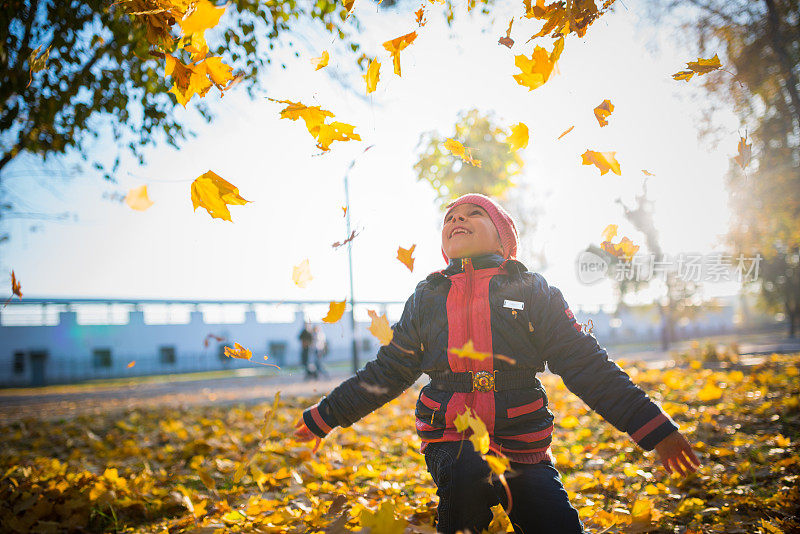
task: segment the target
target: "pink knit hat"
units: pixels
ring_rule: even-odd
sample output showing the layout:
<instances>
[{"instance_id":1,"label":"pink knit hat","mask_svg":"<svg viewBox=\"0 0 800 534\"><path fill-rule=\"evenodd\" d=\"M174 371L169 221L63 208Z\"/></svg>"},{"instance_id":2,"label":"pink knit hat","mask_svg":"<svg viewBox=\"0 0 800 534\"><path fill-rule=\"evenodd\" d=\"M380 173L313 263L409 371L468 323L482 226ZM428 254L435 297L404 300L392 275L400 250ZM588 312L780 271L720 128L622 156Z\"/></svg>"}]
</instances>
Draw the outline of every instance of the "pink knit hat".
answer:
<instances>
[{"instance_id":1,"label":"pink knit hat","mask_svg":"<svg viewBox=\"0 0 800 534\"><path fill-rule=\"evenodd\" d=\"M446 206L448 209L447 214L453 208L464 203L469 203L477 205L486 210L490 217L499 234L502 247L506 259L516 259L516 255L518 246L518 235L515 224L510 214L501 206L492 199L484 195L476 193L462 195ZM449 259L442 246L442 253L445 261L449 263Z\"/></svg>"}]
</instances>

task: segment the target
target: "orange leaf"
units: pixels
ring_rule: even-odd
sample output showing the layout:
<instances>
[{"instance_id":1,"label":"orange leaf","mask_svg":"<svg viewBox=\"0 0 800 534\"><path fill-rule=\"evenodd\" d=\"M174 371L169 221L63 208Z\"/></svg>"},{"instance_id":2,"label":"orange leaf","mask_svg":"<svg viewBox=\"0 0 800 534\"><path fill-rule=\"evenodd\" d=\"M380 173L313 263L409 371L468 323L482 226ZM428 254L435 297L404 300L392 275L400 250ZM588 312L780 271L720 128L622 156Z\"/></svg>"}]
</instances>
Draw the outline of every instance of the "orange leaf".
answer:
<instances>
[{"instance_id":1,"label":"orange leaf","mask_svg":"<svg viewBox=\"0 0 800 534\"><path fill-rule=\"evenodd\" d=\"M135 360L130 362L127 365L128 369L129 368L135 367L134 366L136 362Z\"/></svg>"},{"instance_id":2,"label":"orange leaf","mask_svg":"<svg viewBox=\"0 0 800 534\"><path fill-rule=\"evenodd\" d=\"M601 104L594 108L594 113L599 124L602 128L608 124L607 117L612 113L614 109L614 105L609 101L611 100L605 99Z\"/></svg>"},{"instance_id":3,"label":"orange leaf","mask_svg":"<svg viewBox=\"0 0 800 534\"><path fill-rule=\"evenodd\" d=\"M252 358L252 354L250 350L242 346L237 342L233 348L226 346L224 348L224 354L229 357L237 359L242 359L249 360Z\"/></svg>"},{"instance_id":4,"label":"orange leaf","mask_svg":"<svg viewBox=\"0 0 800 534\"><path fill-rule=\"evenodd\" d=\"M23 295L21 291L21 285L19 281L15 278L15 274L13 269L11 273L12 287L12 296L15 295L20 299L21 299Z\"/></svg>"},{"instance_id":5,"label":"orange leaf","mask_svg":"<svg viewBox=\"0 0 800 534\"><path fill-rule=\"evenodd\" d=\"M298 101L268 99L278 103L289 104L280 113L281 118L289 119L294 121L300 118L303 119L309 132L317 141L317 147L324 151L329 150L329 145L334 141L361 140L360 135L354 133L354 126L341 122L325 123L328 117L333 118L334 114L317 106L306 106Z\"/></svg>"},{"instance_id":6,"label":"orange leaf","mask_svg":"<svg viewBox=\"0 0 800 534\"><path fill-rule=\"evenodd\" d=\"M424 7L420 7L415 13L417 25L421 27L425 25L427 21L423 19L424 15Z\"/></svg>"},{"instance_id":7,"label":"orange leaf","mask_svg":"<svg viewBox=\"0 0 800 534\"><path fill-rule=\"evenodd\" d=\"M702 75L716 70L721 68L721 64L717 54L708 59L698 58L698 61L687 62L687 70L680 71L672 75L673 79L678 80L684 80L688 82L694 74Z\"/></svg>"},{"instance_id":8,"label":"orange leaf","mask_svg":"<svg viewBox=\"0 0 800 534\"><path fill-rule=\"evenodd\" d=\"M142 186L135 188L129 190L125 198L126 204L131 208L138 211L144 211L153 205L153 202L148 198L146 185L142 185Z\"/></svg>"},{"instance_id":9,"label":"orange leaf","mask_svg":"<svg viewBox=\"0 0 800 534\"><path fill-rule=\"evenodd\" d=\"M213 218L219 218L233 222L227 205L243 205L249 202L239 195L239 189L210 170L195 179L191 185L191 194L194 210L201 206L206 209Z\"/></svg>"},{"instance_id":10,"label":"orange leaf","mask_svg":"<svg viewBox=\"0 0 800 534\"><path fill-rule=\"evenodd\" d=\"M557 139L558 140L559 140L563 137L569 133L573 130L575 126L573 125L574 126L570 126L568 129L561 133Z\"/></svg>"},{"instance_id":11,"label":"orange leaf","mask_svg":"<svg viewBox=\"0 0 800 534\"><path fill-rule=\"evenodd\" d=\"M393 331L389 325L388 321L384 313L380 316L373 310L368 310L368 314L372 320L371 324L368 329L381 343L383 345L387 345L392 341L393 335Z\"/></svg>"},{"instance_id":12,"label":"orange leaf","mask_svg":"<svg viewBox=\"0 0 800 534\"><path fill-rule=\"evenodd\" d=\"M610 241L616 236L618 229L618 225L613 224L609 224L602 232L602 236L605 241Z\"/></svg>"},{"instance_id":13,"label":"orange leaf","mask_svg":"<svg viewBox=\"0 0 800 534\"><path fill-rule=\"evenodd\" d=\"M330 57L328 51L326 50L322 52L321 57L313 58L312 57L311 62L315 67L315 71L323 68L328 65Z\"/></svg>"},{"instance_id":14,"label":"orange leaf","mask_svg":"<svg viewBox=\"0 0 800 534\"><path fill-rule=\"evenodd\" d=\"M393 59L394 73L399 76L401 75L400 52L413 42L417 36L416 31L412 31L412 32L383 43L384 48L391 54Z\"/></svg>"},{"instance_id":15,"label":"orange leaf","mask_svg":"<svg viewBox=\"0 0 800 534\"><path fill-rule=\"evenodd\" d=\"M414 243L409 249L405 249L401 247L398 248L397 259L401 261L409 270L413 272L414 259L412 256L416 246Z\"/></svg>"},{"instance_id":16,"label":"orange leaf","mask_svg":"<svg viewBox=\"0 0 800 534\"><path fill-rule=\"evenodd\" d=\"M309 260L305 259L298 265L293 267L292 278L293 282L299 287L303 288L307 286L308 284L313 278L310 272Z\"/></svg>"},{"instance_id":17,"label":"orange leaf","mask_svg":"<svg viewBox=\"0 0 800 534\"><path fill-rule=\"evenodd\" d=\"M594 164L600 171L601 176L602 175L606 174L609 170L618 175L621 175L620 166L615 157L616 152L600 152L588 150L582 155L582 165L590 165Z\"/></svg>"},{"instance_id":18,"label":"orange leaf","mask_svg":"<svg viewBox=\"0 0 800 534\"><path fill-rule=\"evenodd\" d=\"M343 315L345 308L346 300L339 302L335 301L331 301L329 305L329 310L326 316L322 320L327 323L334 323L340 320Z\"/></svg>"},{"instance_id":19,"label":"orange leaf","mask_svg":"<svg viewBox=\"0 0 800 534\"><path fill-rule=\"evenodd\" d=\"M656 175L652 173L647 170L643 169L642 168L642 173L646 175L647 176L654 176Z\"/></svg>"},{"instance_id":20,"label":"orange leaf","mask_svg":"<svg viewBox=\"0 0 800 534\"><path fill-rule=\"evenodd\" d=\"M745 137L740 137L740 140L738 144L738 155L734 159L739 166L744 169L749 165L751 158L751 146L753 145L747 143Z\"/></svg>"}]
</instances>

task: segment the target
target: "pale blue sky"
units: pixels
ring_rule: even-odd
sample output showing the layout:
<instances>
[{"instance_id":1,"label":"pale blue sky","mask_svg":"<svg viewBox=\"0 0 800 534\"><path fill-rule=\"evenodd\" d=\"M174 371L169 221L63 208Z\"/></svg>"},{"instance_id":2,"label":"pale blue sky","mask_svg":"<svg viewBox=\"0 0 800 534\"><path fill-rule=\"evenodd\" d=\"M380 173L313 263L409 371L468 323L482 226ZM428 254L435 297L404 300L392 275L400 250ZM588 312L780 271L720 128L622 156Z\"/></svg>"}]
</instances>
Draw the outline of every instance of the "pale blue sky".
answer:
<instances>
[{"instance_id":1,"label":"pale blue sky","mask_svg":"<svg viewBox=\"0 0 800 534\"><path fill-rule=\"evenodd\" d=\"M546 254L548 265L542 274L562 291L573 309L612 304L612 284L607 281L589 287L578 282L573 261L589 243L599 244L601 230L611 222L638 244L644 239L628 225L614 199L620 196L630 205L641 186L643 168L657 174L648 182L664 249L669 252L714 253L730 217L722 178L738 142L737 122L731 114L719 116L728 134L717 149L697 140L696 127L705 101L691 99L699 84L673 81L670 75L698 56L692 43L682 43L641 23L636 7L618 4L616 10L593 25L584 39L569 38L555 74L543 87L530 91L514 82L514 55L533 51L533 43L524 44L539 23L516 20L511 35L517 41L512 51L496 43L520 6L498 7L496 21L478 18L457 22L451 33L433 12L416 41L401 53L403 77L395 76L380 43L416 29L412 10L394 15L363 10L366 51L383 62L378 90L365 100L350 93L320 70L316 73L308 60L328 48L333 55L328 70L344 73L353 66L339 65L328 36L307 37L314 50L296 60L287 54L287 69L268 72L268 92L252 101L235 88L221 100L213 89L205 99L219 115L213 124L198 126L198 136L175 150L164 146L151 150L143 168L127 160L118 171L119 186L111 186L89 173L64 184L36 187L27 176L6 178L3 184L35 211L79 213L76 222L41 222L39 232L26 232L32 221L12 221L13 241L4 245L0 266L7 273L14 269L26 297L54 296L240 299L343 299L349 294L345 248L333 250L330 245L345 238L343 174L352 158L359 157L350 176L351 211L358 234L353 248L357 298L405 300L421 278L444 265L440 250L440 222L431 187L415 180L416 146L421 133L433 129L450 136L458 113L474 107L494 115L506 127L524 121L531 131L530 144L520 152L526 164L520 182L528 183L544 209L535 242ZM302 123L279 119L280 105L267 101L266 96L322 106L336 114L336 120L354 124L363 142L333 143L331 151L322 156ZM234 223L211 218L204 209L192 210L190 183L210 169L238 187L248 205L230 207ZM144 183L155 205L143 213L102 198L104 192L124 192ZM617 152L622 177L579 164L586 149ZM314 280L303 290L291 283L292 266L309 257ZM606 128L600 128L591 110L606 98L616 106ZM397 247L417 244L413 274L395 258ZM707 285L706 295L734 293L737 283ZM661 41L659 53L648 51L647 38ZM110 151L108 138L95 144L102 153ZM30 161L15 162L17 170L36 168ZM573 124L576 129L559 141L557 135ZM550 38L538 42L551 49Z\"/></svg>"}]
</instances>

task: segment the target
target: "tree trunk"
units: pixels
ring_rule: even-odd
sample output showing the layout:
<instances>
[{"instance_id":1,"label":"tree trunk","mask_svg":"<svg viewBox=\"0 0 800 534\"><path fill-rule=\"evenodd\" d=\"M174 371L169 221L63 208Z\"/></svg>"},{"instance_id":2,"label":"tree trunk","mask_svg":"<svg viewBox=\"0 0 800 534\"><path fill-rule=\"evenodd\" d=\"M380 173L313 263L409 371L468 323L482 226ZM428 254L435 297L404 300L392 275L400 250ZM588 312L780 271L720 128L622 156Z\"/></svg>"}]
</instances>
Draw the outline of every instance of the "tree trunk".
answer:
<instances>
[{"instance_id":1,"label":"tree trunk","mask_svg":"<svg viewBox=\"0 0 800 534\"><path fill-rule=\"evenodd\" d=\"M784 86L789 95L793 110L794 119L797 127L800 129L800 96L798 93L798 81L793 68L793 63L786 49L785 39L780 27L780 18L774 0L765 0L768 14L767 18L769 27L769 33L772 47L776 55L784 77Z\"/></svg>"}]
</instances>

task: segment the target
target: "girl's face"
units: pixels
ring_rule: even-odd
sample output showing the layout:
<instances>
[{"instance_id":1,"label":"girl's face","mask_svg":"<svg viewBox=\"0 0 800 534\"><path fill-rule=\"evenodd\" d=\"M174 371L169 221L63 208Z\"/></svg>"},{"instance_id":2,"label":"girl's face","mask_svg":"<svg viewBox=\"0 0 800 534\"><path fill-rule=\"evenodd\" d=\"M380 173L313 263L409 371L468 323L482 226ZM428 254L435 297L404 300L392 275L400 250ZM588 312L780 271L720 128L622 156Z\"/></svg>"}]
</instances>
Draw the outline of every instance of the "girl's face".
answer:
<instances>
[{"instance_id":1,"label":"girl's face","mask_svg":"<svg viewBox=\"0 0 800 534\"><path fill-rule=\"evenodd\" d=\"M482 207L469 203L461 203L447 212L444 219L442 231L442 246L446 255L450 258L461 258L493 253L504 255L498 232L487 212Z\"/></svg>"}]
</instances>

